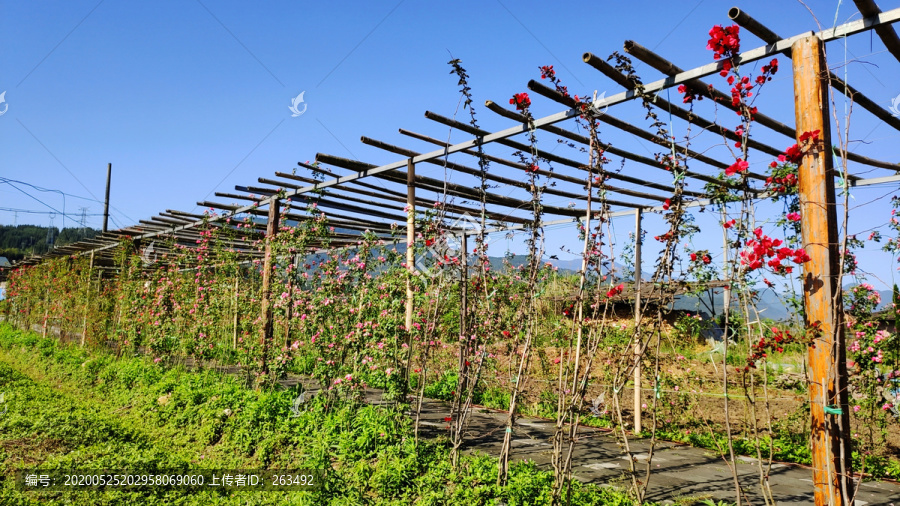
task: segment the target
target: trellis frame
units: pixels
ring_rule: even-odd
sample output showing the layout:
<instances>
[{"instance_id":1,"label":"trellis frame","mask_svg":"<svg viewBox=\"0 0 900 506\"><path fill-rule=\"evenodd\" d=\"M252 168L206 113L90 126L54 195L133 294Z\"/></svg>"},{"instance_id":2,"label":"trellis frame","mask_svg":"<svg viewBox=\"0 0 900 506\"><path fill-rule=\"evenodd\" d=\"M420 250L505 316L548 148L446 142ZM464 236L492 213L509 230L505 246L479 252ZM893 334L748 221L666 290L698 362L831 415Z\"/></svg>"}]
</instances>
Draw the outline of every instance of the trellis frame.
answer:
<instances>
[{"instance_id":1,"label":"trellis frame","mask_svg":"<svg viewBox=\"0 0 900 506\"><path fill-rule=\"evenodd\" d=\"M527 170L521 164L479 151L479 147L498 144L521 150L523 145L511 139L530 130L521 115L488 100L487 109L517 124L496 132L483 131L428 111L426 118L470 134L474 137L454 145L406 130L399 130L404 135L440 147L425 154L365 137L362 143L403 156L400 160L380 166L319 153L316 161L351 171L343 176L318 165L299 164L332 178L323 182L277 171L274 178L260 178L258 182L266 186L237 186L238 193L220 192L216 196L252 202L244 206L205 201L197 204L222 211L221 215L210 217L172 210L117 231L103 233L93 239L54 249L49 254L19 262L15 266L35 264L48 258L75 255L90 255L93 268L112 268L112 252L122 238L129 238L141 244L168 236L178 244L193 245L203 224L225 228L224 219L243 215L252 216L252 232L243 231L230 245L240 254L252 258L263 257L266 265L271 266L271 251L267 241L266 252L260 253L253 246L253 241L272 237L279 219L296 224L310 217L278 209L284 201L321 204L332 223L343 230L335 236L335 246L353 246L358 233L369 229L386 238L392 229L388 220L406 220L407 244L415 242L415 210L426 202L415 194L417 190L436 191L464 200L474 200L480 195L474 189L416 174L416 164L435 163L453 173L475 175L479 170L447 159L455 153L484 158L514 170ZM870 0L854 0L864 18L816 33L808 32L783 39L735 6L729 12L729 17L765 42L764 46L741 53L736 59L741 65L780 54L791 56L799 43L815 39L823 43L874 29L896 59L900 60L900 40L891 25L900 21L900 9L883 12ZM567 184L578 184L581 178L603 174L627 184L645 183L642 190L613 186L609 192L626 198L607 202L619 208L606 216L636 214L636 238L640 238L641 213L659 212L665 196L650 191L671 191L671 186L611 172L593 172L578 161L539 150L538 155L562 167L575 169L574 173L543 171L539 174ZM700 80L721 70L722 62L711 63L686 71L633 41L625 41L625 51L665 74L665 78L643 85L643 94L654 94L682 83L713 98L725 95ZM527 84L530 90L567 106L566 110L534 120L531 126L582 145L588 144L587 138L557 125L581 115L570 99L534 81ZM515 213L529 202L486 191L487 216L495 222L487 232L528 228L529 221ZM669 141L607 114L599 118L618 131L676 149L690 158L720 169L728 164ZM600 110L640 97L630 82L604 61L587 52L582 60L627 89L592 104ZM898 131L900 120L832 73L828 82L838 91L847 94L866 111ZM871 167L893 171L891 175L867 178L851 175L846 184L855 187L900 181L900 165L850 153L847 160ZM658 98L654 105L726 138L734 138L733 132L701 116ZM407 216L385 211L387 203L403 202L403 192L380 187L361 180L374 178L392 185L406 185ZM572 222L585 215L579 206L570 209L547 205L547 214L564 217L544 224ZM756 119L761 126L795 139L799 130L761 114ZM607 144L607 151L639 164L653 166L656 161ZM842 504L846 498L835 500L834 491L816 481L816 501L828 499L834 504ZM475 209L451 201L445 209L449 217L459 217ZM753 140L749 147L767 155L779 154L780 150ZM685 204L689 207L706 205L710 202L697 192L686 194L693 199ZM713 175L691 170L687 176L708 183L716 183ZM522 188L516 179L490 174L492 181ZM577 191L554 189L547 193L577 198ZM819 455L813 464L819 474L826 466ZM745 188L760 199L767 195L754 187ZM407 249L407 265L413 271L412 247ZM408 301L406 324L409 328L413 307ZM831 474L828 483L847 478ZM272 282L265 268L264 285ZM834 298L827 302L834 313ZM749 174L752 179L765 178L758 174ZM271 336L263 335L264 347ZM798 119L800 108L815 106L798 104ZM804 242L811 232L804 229Z\"/></svg>"}]
</instances>

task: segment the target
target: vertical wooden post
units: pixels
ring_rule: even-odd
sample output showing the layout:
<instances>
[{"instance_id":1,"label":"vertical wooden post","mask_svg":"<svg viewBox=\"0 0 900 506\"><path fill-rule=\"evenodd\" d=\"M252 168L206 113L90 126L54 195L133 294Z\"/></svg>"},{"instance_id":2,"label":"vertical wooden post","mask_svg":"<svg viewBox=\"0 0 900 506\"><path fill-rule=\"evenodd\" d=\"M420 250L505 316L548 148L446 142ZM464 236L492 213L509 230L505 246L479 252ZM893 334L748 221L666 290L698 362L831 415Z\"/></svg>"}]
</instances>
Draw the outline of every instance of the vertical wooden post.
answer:
<instances>
[{"instance_id":1,"label":"vertical wooden post","mask_svg":"<svg viewBox=\"0 0 900 506\"><path fill-rule=\"evenodd\" d=\"M45 338L47 337L47 324L49 317L49 311L51 296L50 288L48 287L46 291L45 311L44 313L42 329L42 337Z\"/></svg>"},{"instance_id":2,"label":"vertical wooden post","mask_svg":"<svg viewBox=\"0 0 900 506\"><path fill-rule=\"evenodd\" d=\"M411 333L412 327L414 304L414 295L412 285L412 277L416 273L415 264L415 249L414 249L415 237L415 166L412 159L408 159L407 178L407 239L406 262L409 275L407 279L407 293L405 321L405 326L408 333Z\"/></svg>"},{"instance_id":3,"label":"vertical wooden post","mask_svg":"<svg viewBox=\"0 0 900 506\"><path fill-rule=\"evenodd\" d=\"M235 275L234 287L233 300L233 334L232 338L233 344L233 349L237 349L238 331L239 318L238 309L238 300L239 280L240 276L237 272Z\"/></svg>"},{"instance_id":4,"label":"vertical wooden post","mask_svg":"<svg viewBox=\"0 0 900 506\"><path fill-rule=\"evenodd\" d=\"M633 373L634 377L634 432L638 433L642 431L642 416L641 377L641 335L640 330L641 316L641 283L642 273L641 269L642 229L642 210L638 207L635 211L636 225L635 225L634 254L635 263L634 272L634 276L635 304L634 308L635 318L635 341L634 346L635 364Z\"/></svg>"},{"instance_id":5,"label":"vertical wooden post","mask_svg":"<svg viewBox=\"0 0 900 506\"><path fill-rule=\"evenodd\" d=\"M88 268L87 278L86 295L84 299L85 303L85 307L83 319L83 329L80 344L81 348L85 346L87 327L88 314L92 298L91 296L92 272L94 264L95 252L91 251L90 255L89 270Z\"/></svg>"},{"instance_id":6,"label":"vertical wooden post","mask_svg":"<svg viewBox=\"0 0 900 506\"><path fill-rule=\"evenodd\" d=\"M849 504L849 475L851 467L848 424L843 424L841 418L849 419L846 388L840 388L841 383L846 383L846 363L842 356L844 342L841 318L841 287L837 285L839 260L834 178L831 150L829 110L827 97L828 85L823 79L828 71L824 56L824 45L817 36L809 36L794 43L792 47L796 127L797 135L818 130L820 141L806 150L799 168L799 183L802 243L811 260L803 265L805 314L807 325L819 322L822 332L809 350L809 385L811 420L811 443L816 506ZM844 415L825 414L825 407L840 408Z\"/></svg>"},{"instance_id":7,"label":"vertical wooden post","mask_svg":"<svg viewBox=\"0 0 900 506\"><path fill-rule=\"evenodd\" d=\"M291 322L293 315L293 269L288 276L287 291L289 295L287 301L287 305L285 313L285 323L284 327L285 333L285 346L288 347L291 345L290 332L291 334Z\"/></svg>"},{"instance_id":8,"label":"vertical wooden post","mask_svg":"<svg viewBox=\"0 0 900 506\"><path fill-rule=\"evenodd\" d=\"M462 229L460 239L461 248L459 257L460 263L460 318L459 323L460 327L459 331L460 347L460 371L464 371L465 360L464 355L464 351L469 347L469 341L467 329L467 306L468 308L467 293L468 265L467 258L467 235L465 230Z\"/></svg>"},{"instance_id":9,"label":"vertical wooden post","mask_svg":"<svg viewBox=\"0 0 900 506\"><path fill-rule=\"evenodd\" d=\"M731 284L733 276L733 272L729 270L730 264L728 234L728 229L723 227L723 273L728 273L727 285L723 288L723 314L727 315L730 311L730 304L732 295ZM726 208L723 207L721 214L723 223L726 221L727 215ZM728 338L727 331L724 337ZM715 317L715 313L711 316Z\"/></svg>"},{"instance_id":10,"label":"vertical wooden post","mask_svg":"<svg viewBox=\"0 0 900 506\"><path fill-rule=\"evenodd\" d=\"M280 203L277 197L272 197L269 204L262 277L261 312L263 323L261 339L262 350L261 359L261 366L263 375L268 375L268 353L273 334L273 314L271 302L271 289L273 265L272 241L278 229Z\"/></svg>"}]
</instances>

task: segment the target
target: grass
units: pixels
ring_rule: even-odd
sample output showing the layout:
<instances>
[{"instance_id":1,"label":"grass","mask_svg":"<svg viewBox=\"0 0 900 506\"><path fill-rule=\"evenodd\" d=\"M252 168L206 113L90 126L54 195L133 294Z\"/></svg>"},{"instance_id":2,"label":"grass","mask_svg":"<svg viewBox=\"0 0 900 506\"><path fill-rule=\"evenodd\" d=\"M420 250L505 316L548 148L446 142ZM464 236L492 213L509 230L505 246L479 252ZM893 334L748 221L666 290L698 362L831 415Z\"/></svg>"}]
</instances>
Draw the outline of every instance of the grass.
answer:
<instances>
[{"instance_id":1,"label":"grass","mask_svg":"<svg viewBox=\"0 0 900 506\"><path fill-rule=\"evenodd\" d=\"M451 469L447 446L440 442L414 441L409 420L401 410L372 406L328 396L316 396L295 417L290 410L296 391L255 391L244 388L241 380L211 372L189 372L179 368L165 369L143 357L114 358L101 352L91 353L0 324L0 392L4 393L6 413L0 416L0 463L5 479L0 486L0 503L20 505L43 504L243 504L320 504L343 505L374 504L498 504L515 505L548 504L553 476L524 461L514 464L508 486L496 487L496 462L483 455L465 455L457 469ZM15 489L11 478L17 469L53 469L110 470L151 473L205 469L264 469L319 470L324 477L320 490L285 492L226 492L214 489L188 493L177 489L154 488L143 490L82 490L55 492L25 492ZM623 492L572 482L572 504L633 504Z\"/></svg>"}]
</instances>

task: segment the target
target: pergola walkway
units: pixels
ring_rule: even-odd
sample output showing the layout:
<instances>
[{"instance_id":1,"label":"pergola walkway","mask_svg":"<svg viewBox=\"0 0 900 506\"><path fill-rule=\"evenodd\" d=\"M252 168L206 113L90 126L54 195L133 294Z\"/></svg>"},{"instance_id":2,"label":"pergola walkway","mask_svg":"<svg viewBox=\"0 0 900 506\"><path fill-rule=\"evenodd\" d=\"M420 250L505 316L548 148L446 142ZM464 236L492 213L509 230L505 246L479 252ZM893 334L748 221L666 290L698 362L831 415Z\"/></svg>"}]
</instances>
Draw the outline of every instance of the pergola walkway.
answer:
<instances>
[{"instance_id":1,"label":"pergola walkway","mask_svg":"<svg viewBox=\"0 0 900 506\"><path fill-rule=\"evenodd\" d=\"M689 498L723 500L731 503L735 502L733 476L723 458L710 450L658 440L652 458L653 469L646 501L670 504L681 498ZM583 426L579 429L572 464L575 479L588 483L626 488L630 486L630 475L627 457L613 433L607 430ZM546 470L552 470L551 457L555 421L531 417L519 417L510 455L512 459L530 460ZM778 504L785 506L804 506L815 503L811 467L795 464L773 463L769 479L771 489ZM465 450L481 452L493 456L499 455L503 440L506 412L475 407L471 416ZM900 484L888 481L870 481L861 483L855 499L855 506L876 505L900 505ZM434 438L447 434L445 417L451 412L449 403L428 398L423 404L420 417L420 435L425 438ZM766 504L760 493L758 465L753 457L740 457L737 464L738 474L749 504ZM650 443L648 439L632 439L629 445L636 459L639 479L643 479ZM310 393L319 389L310 379L293 377L281 383L288 388L301 382ZM366 393L366 401L373 404L385 403L381 390L370 389Z\"/></svg>"}]
</instances>

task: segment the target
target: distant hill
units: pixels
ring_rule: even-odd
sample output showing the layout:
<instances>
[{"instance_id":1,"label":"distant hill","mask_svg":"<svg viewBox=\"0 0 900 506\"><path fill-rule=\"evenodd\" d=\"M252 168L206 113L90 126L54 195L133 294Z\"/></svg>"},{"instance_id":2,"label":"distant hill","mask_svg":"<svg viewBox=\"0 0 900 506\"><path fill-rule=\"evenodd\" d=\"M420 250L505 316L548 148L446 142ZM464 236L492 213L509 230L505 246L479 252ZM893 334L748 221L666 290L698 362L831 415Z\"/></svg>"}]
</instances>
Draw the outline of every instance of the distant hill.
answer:
<instances>
[{"instance_id":1,"label":"distant hill","mask_svg":"<svg viewBox=\"0 0 900 506\"><path fill-rule=\"evenodd\" d=\"M706 295L702 297L690 296L685 295L676 297L674 309L690 311L694 311L709 316L721 314L724 307L724 289L718 288L712 290L712 296ZM761 318L782 321L792 319L791 309L785 305L776 293L770 289L760 290L759 299L756 304L756 308ZM736 308L739 303L737 296L733 295L731 305Z\"/></svg>"},{"instance_id":2,"label":"distant hill","mask_svg":"<svg viewBox=\"0 0 900 506\"><path fill-rule=\"evenodd\" d=\"M575 274L581 271L582 259L578 258L565 260L561 260L549 257L545 257L543 260L550 263L557 268L560 273L567 274ZM512 265L517 267L523 265L527 262L527 255L514 255L509 259ZM504 266L505 257L490 257L492 268L498 269ZM624 272L624 265L613 263L611 270L620 273Z\"/></svg>"},{"instance_id":3,"label":"distant hill","mask_svg":"<svg viewBox=\"0 0 900 506\"><path fill-rule=\"evenodd\" d=\"M0 229L0 256L5 257L14 262L30 255L38 255L46 253L55 246L60 246L95 237L101 232L95 229L87 228L68 228L46 227L34 225L2 225Z\"/></svg>"}]
</instances>

